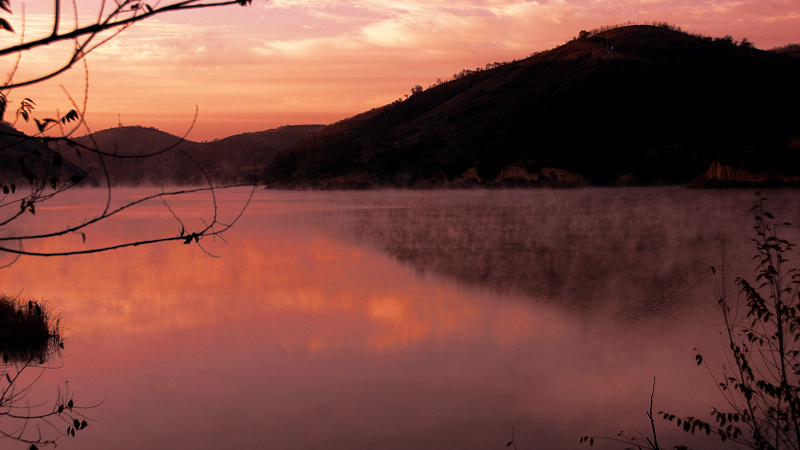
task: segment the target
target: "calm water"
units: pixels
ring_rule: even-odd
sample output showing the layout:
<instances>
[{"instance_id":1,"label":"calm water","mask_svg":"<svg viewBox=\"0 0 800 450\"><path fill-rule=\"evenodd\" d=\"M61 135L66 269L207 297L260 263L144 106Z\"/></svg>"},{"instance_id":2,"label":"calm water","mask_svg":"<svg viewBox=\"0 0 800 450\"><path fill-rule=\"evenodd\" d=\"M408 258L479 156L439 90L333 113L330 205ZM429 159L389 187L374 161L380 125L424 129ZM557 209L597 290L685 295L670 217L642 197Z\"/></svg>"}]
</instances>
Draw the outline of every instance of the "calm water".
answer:
<instances>
[{"instance_id":1,"label":"calm water","mask_svg":"<svg viewBox=\"0 0 800 450\"><path fill-rule=\"evenodd\" d=\"M45 372L35 394L47 399L66 380L81 404L103 403L88 415L97 420L75 438L62 438L59 449L220 448L259 449L504 449L514 429L518 449L590 448L578 444L578 437L648 429L646 412L655 376L655 410L706 417L712 405L722 406L706 371L694 365L695 346L713 363L721 353L710 266L720 266L723 248L730 275L751 274L752 191L691 191L678 188L491 191L258 192L242 221L220 241L208 243L207 254L196 247L174 243L71 258L23 259L0 273L0 291L50 300L68 327L68 345L59 369ZM160 231L181 229L161 204L152 202L87 235L88 246L119 239L142 239ZM38 208L36 226L79 222L103 194L84 190L48 208ZM767 192L769 209L785 220L800 223L800 191ZM207 196L189 196L172 205L178 214L207 218L210 206ZM247 195L240 191L221 194L222 216L230 218ZM661 445L691 442L667 423L658 422ZM132 190L114 194L120 201L143 192ZM714 440L701 440L696 446L713 449Z\"/></svg>"}]
</instances>

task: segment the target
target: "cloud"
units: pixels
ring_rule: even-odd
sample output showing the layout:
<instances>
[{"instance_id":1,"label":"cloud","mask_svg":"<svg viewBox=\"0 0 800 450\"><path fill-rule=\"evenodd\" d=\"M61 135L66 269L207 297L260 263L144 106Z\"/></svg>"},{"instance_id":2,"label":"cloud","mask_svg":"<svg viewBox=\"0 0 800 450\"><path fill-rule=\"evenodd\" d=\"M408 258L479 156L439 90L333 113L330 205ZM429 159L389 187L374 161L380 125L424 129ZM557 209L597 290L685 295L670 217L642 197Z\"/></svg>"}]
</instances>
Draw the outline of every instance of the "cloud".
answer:
<instances>
[{"instance_id":1,"label":"cloud","mask_svg":"<svg viewBox=\"0 0 800 450\"><path fill-rule=\"evenodd\" d=\"M297 113L286 109L300 103L302 110L322 111L354 114L400 97L416 84L427 85L466 68L484 67L485 63L523 58L532 53L561 45L582 30L632 21L668 21L688 31L714 36L730 35L739 40L746 37L761 49L800 41L800 12L794 7L797 0L720 0L700 3L688 0L465 0L408 0L271 0L243 8L218 8L180 14L166 14L134 25L90 55L91 92L102 110L125 111L141 102L142 91L185 112L196 104L221 111L246 104L252 116L261 104L263 118ZM63 46L25 54L22 72L52 65L64 52ZM50 15L29 13L26 17L27 36L46 34L52 25ZM81 12L91 13L90 1L80 1ZM0 44L13 41L19 36L3 35ZM110 120L116 124L116 112Z\"/></svg>"},{"instance_id":2,"label":"cloud","mask_svg":"<svg viewBox=\"0 0 800 450\"><path fill-rule=\"evenodd\" d=\"M389 20L369 25L361 30L362 33L367 42L382 46L409 47L419 44L418 37L416 33L408 25L396 20Z\"/></svg>"},{"instance_id":3,"label":"cloud","mask_svg":"<svg viewBox=\"0 0 800 450\"><path fill-rule=\"evenodd\" d=\"M251 51L259 55L268 56L282 56L291 58L302 59L312 57L316 61L323 61L329 58L324 55L330 55L332 52L338 55L346 54L365 49L355 40L346 36L335 37L311 38L288 40L275 40L262 42L258 45L251 48Z\"/></svg>"}]
</instances>

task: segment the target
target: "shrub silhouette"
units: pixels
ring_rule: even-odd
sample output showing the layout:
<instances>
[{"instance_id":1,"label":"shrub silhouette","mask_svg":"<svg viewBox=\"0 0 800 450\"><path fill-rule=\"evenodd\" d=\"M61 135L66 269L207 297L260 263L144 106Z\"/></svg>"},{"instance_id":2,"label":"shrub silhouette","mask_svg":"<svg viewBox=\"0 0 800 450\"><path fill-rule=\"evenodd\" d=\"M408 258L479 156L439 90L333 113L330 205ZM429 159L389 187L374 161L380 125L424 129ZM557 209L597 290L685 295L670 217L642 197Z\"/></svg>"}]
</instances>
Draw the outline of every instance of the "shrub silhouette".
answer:
<instances>
[{"instance_id":1,"label":"shrub silhouette","mask_svg":"<svg viewBox=\"0 0 800 450\"><path fill-rule=\"evenodd\" d=\"M764 208L765 198L757 193L758 200L751 210L755 212L754 238L756 268L754 281L739 276L735 280L740 295L730 295L727 290L724 257L721 270L711 268L717 279L715 298L724 323L723 339L727 347L721 375L709 367L700 353L695 354L697 364L706 366L725 403L723 408L711 407L711 420L659 411L658 416L690 434L697 432L718 437L723 442L729 442L752 449L765 450L800 449L800 271L797 266L790 265L789 257L795 245L783 236L786 231L799 228L787 222L780 222ZM659 450L655 425L653 420L651 395L651 408L648 414L652 427L652 438L642 435L630 438L621 432L615 437L599 437L644 449ZM579 442L592 445L597 438L583 435ZM687 449L682 444L675 449Z\"/></svg>"},{"instance_id":2,"label":"shrub silhouette","mask_svg":"<svg viewBox=\"0 0 800 450\"><path fill-rule=\"evenodd\" d=\"M33 360L42 364L64 347L61 338L60 321L52 316L50 311L35 301L31 300L26 301L10 297L6 295L0 295L0 351L4 364L13 363L26 363Z\"/></svg>"},{"instance_id":3,"label":"shrub silhouette","mask_svg":"<svg viewBox=\"0 0 800 450\"><path fill-rule=\"evenodd\" d=\"M757 249L754 259L757 263L755 280L751 281L741 277L735 278L740 295L730 296L725 288L724 271L714 294L725 325L724 335L727 345L727 363L719 379L710 371L727 405L723 408L712 407L712 421L705 421L694 417L678 418L672 414L660 413L666 420L674 422L688 432L702 431L708 434L715 433L724 441L732 441L758 450L800 449L800 274L797 267L790 265L788 257L795 245L782 236L784 232L795 227L787 222L779 222L764 207L765 199L758 194L758 200L752 209L755 213L754 237L752 241ZM698 365L705 364L702 355L698 352L696 359Z\"/></svg>"}]
</instances>

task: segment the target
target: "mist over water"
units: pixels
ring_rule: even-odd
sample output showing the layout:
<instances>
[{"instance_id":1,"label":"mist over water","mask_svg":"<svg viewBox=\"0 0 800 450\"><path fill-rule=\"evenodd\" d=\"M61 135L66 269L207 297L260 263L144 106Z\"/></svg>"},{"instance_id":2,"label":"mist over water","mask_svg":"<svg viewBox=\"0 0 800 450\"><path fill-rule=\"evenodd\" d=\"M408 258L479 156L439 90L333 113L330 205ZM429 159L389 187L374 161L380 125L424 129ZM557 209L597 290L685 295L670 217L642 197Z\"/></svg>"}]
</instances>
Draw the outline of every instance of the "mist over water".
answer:
<instances>
[{"instance_id":1,"label":"mist over water","mask_svg":"<svg viewBox=\"0 0 800 450\"><path fill-rule=\"evenodd\" d=\"M352 203L320 216L319 221L337 224L330 230L337 235L375 248L424 273L429 272L455 279L466 285L487 287L503 292L514 292L559 306L588 310L609 304L622 308L659 310L687 301L686 297L711 276L710 266L721 266L724 251L728 264L740 269L744 258L750 259L753 217L749 207L757 201L752 191L693 191L680 188L620 189L451 192L447 191L366 193L352 195L346 200ZM798 215L796 200L775 191L777 197L766 204L789 221Z\"/></svg>"},{"instance_id":2,"label":"mist over water","mask_svg":"<svg viewBox=\"0 0 800 450\"><path fill-rule=\"evenodd\" d=\"M752 274L752 205L756 199L752 191L693 191L677 188L457 191L258 192L244 218L222 241L208 245L213 258L194 247L177 243L61 259L23 259L1 273L0 290L51 299L72 334L60 370L49 371L40 383L46 391L67 379L87 403L105 400L93 414L99 420L77 437L59 441L59 448L254 448L308 449L505 448L513 425L518 448L580 448L578 437L588 434L613 436L620 430L648 429L645 413L656 376L655 409L703 417L719 402L707 372L695 366L693 348L699 347L712 364L721 356L710 266L721 267L723 251L729 276ZM177 227L170 213L155 202L86 235L88 244L139 238ZM767 208L782 220L800 223L800 196L794 191L767 192ZM85 191L78 198L36 212L56 224L81 218L80 202L96 204L95 191ZM170 204L177 213L207 214L210 200L198 194ZM234 215L246 192L220 192L221 214ZM672 425L658 422L661 444L692 443ZM716 440L701 441L695 447L714 448ZM140 195L140 190L123 190L118 195Z\"/></svg>"}]
</instances>

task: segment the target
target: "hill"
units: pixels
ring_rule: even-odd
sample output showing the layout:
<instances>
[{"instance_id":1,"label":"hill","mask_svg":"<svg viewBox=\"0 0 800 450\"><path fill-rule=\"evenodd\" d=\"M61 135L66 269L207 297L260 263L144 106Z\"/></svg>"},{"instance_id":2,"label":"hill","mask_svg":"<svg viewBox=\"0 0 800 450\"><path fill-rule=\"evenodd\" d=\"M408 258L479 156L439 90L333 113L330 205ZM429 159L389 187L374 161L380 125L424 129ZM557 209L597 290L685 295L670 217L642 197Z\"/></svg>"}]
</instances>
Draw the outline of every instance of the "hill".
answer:
<instances>
[{"instance_id":1,"label":"hill","mask_svg":"<svg viewBox=\"0 0 800 450\"><path fill-rule=\"evenodd\" d=\"M140 184L171 185L204 184L206 173L215 183L224 184L253 182L253 169L263 170L279 151L284 150L320 129L323 125L300 125L283 127L259 132L241 134L210 142L200 143L183 139L156 129L137 126L111 128L75 139L78 143L121 156L120 158L104 157L103 161L108 169L110 178L115 185L136 185ZM80 157L71 157L74 161L91 175L96 182L103 172L100 161L95 155L83 151Z\"/></svg>"},{"instance_id":2,"label":"hill","mask_svg":"<svg viewBox=\"0 0 800 450\"><path fill-rule=\"evenodd\" d=\"M54 151L38 140L25 135L8 125L0 122L0 188L4 191L3 195L9 194L6 189L16 191L17 187L28 189L32 182L45 187L54 183L60 186L65 182L76 183L84 179L86 173L61 155Z\"/></svg>"},{"instance_id":3,"label":"hill","mask_svg":"<svg viewBox=\"0 0 800 450\"><path fill-rule=\"evenodd\" d=\"M784 181L798 178L797 149L800 145L800 113L795 106L800 100L800 59L787 54L759 50L744 42L691 35L667 26L637 25L587 33L559 47L517 61L477 71L466 71L448 82L415 91L410 97L326 127L316 134L278 155L268 168L263 181L275 187L315 186L324 188L390 186L515 185L559 185L684 184L708 172L714 162L744 174L768 174L760 179Z\"/></svg>"}]
</instances>

